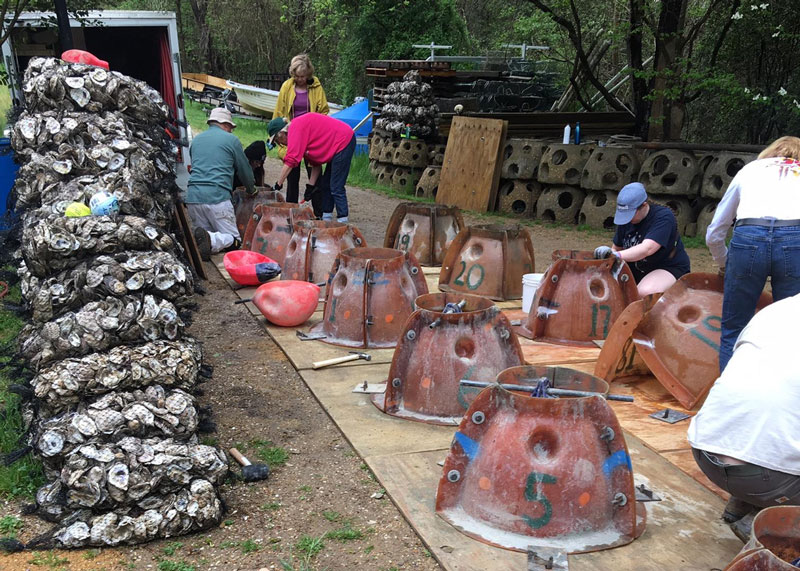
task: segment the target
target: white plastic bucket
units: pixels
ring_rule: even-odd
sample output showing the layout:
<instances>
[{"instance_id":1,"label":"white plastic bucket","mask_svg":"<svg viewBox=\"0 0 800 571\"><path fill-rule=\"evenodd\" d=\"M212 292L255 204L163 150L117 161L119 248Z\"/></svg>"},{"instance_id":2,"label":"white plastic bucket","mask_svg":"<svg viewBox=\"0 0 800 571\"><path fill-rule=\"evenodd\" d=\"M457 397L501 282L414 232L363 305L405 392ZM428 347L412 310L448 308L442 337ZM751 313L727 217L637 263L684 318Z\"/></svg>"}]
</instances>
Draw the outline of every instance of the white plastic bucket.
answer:
<instances>
[{"instance_id":1,"label":"white plastic bucket","mask_svg":"<svg viewBox=\"0 0 800 571\"><path fill-rule=\"evenodd\" d=\"M540 273L532 273L530 274L524 274L522 278L523 291L522 304L522 308L527 314L529 311L536 292L542 279L544 274Z\"/></svg>"}]
</instances>

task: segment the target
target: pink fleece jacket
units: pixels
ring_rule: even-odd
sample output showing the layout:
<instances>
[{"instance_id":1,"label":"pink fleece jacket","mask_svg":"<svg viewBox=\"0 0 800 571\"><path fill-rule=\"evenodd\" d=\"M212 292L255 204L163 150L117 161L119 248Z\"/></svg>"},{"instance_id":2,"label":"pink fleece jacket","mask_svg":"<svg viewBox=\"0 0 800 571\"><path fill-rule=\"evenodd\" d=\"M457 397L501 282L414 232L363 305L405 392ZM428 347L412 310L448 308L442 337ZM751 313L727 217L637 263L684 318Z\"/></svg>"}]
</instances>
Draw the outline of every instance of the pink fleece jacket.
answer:
<instances>
[{"instance_id":1,"label":"pink fleece jacket","mask_svg":"<svg viewBox=\"0 0 800 571\"><path fill-rule=\"evenodd\" d=\"M345 149L355 135L350 126L340 120L324 115L316 113L307 113L291 121L288 128L288 138L287 151L283 160L285 164L293 168L299 165L302 159L313 165L322 165L329 162L335 154Z\"/></svg>"}]
</instances>

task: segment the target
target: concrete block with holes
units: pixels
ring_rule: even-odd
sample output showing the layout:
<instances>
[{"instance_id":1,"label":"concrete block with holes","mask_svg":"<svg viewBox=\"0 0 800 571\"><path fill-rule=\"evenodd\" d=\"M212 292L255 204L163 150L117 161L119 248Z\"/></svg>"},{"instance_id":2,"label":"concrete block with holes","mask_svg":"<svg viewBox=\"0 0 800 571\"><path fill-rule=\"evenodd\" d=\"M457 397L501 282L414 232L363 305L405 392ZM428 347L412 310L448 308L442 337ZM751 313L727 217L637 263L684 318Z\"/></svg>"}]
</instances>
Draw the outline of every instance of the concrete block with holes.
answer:
<instances>
[{"instance_id":1,"label":"concrete block with holes","mask_svg":"<svg viewBox=\"0 0 800 571\"><path fill-rule=\"evenodd\" d=\"M506 179L537 179L539 164L547 146L547 142L535 139L512 139L506 139L503 152L503 161L501 171L501 178Z\"/></svg>"},{"instance_id":2,"label":"concrete block with holes","mask_svg":"<svg viewBox=\"0 0 800 571\"><path fill-rule=\"evenodd\" d=\"M744 165L756 159L757 155L754 154L722 152L712 158L704 173L700 194L703 198L719 199L723 196L733 178Z\"/></svg>"},{"instance_id":3,"label":"concrete block with holes","mask_svg":"<svg viewBox=\"0 0 800 571\"><path fill-rule=\"evenodd\" d=\"M380 162L376 168L377 174L376 178L378 183L388 187L391 185L391 181L392 175L396 167L390 163Z\"/></svg>"},{"instance_id":4,"label":"concrete block with holes","mask_svg":"<svg viewBox=\"0 0 800 571\"><path fill-rule=\"evenodd\" d=\"M536 203L542 192L542 188L541 184L534 180L528 180L516 179L514 180L501 180L498 193L498 211L507 214L530 218L534 216Z\"/></svg>"},{"instance_id":5,"label":"concrete block with holes","mask_svg":"<svg viewBox=\"0 0 800 571\"><path fill-rule=\"evenodd\" d=\"M434 166L439 166L443 165L444 157L446 146L445 144L433 144L428 146L428 164Z\"/></svg>"},{"instance_id":6,"label":"concrete block with holes","mask_svg":"<svg viewBox=\"0 0 800 571\"><path fill-rule=\"evenodd\" d=\"M700 167L700 160L692 153L680 150L668 149L653 152L645 160L641 168L639 179L645 187L649 195L697 196L700 190L703 175Z\"/></svg>"},{"instance_id":7,"label":"concrete block with holes","mask_svg":"<svg viewBox=\"0 0 800 571\"><path fill-rule=\"evenodd\" d=\"M544 184L557 185L579 185L584 167L596 146L594 143L577 145L557 143L559 144L550 144L542 156L539 166L538 181Z\"/></svg>"},{"instance_id":8,"label":"concrete block with holes","mask_svg":"<svg viewBox=\"0 0 800 571\"><path fill-rule=\"evenodd\" d=\"M569 224L575 224L586 195L585 191L576 186L558 185L545 187L536 204L536 218L545 221Z\"/></svg>"},{"instance_id":9,"label":"concrete block with holes","mask_svg":"<svg viewBox=\"0 0 800 571\"><path fill-rule=\"evenodd\" d=\"M435 198L437 193L441 174L441 166L429 166L424 169L420 178L416 186L415 193L416 197Z\"/></svg>"},{"instance_id":10,"label":"concrete block with holes","mask_svg":"<svg viewBox=\"0 0 800 571\"><path fill-rule=\"evenodd\" d=\"M614 219L616 204L617 192L609 190L593 190L588 193L582 205L578 218L578 224L583 225L587 225L592 228L603 229L615 229Z\"/></svg>"},{"instance_id":11,"label":"concrete block with holes","mask_svg":"<svg viewBox=\"0 0 800 571\"><path fill-rule=\"evenodd\" d=\"M416 188L416 184L421 174L421 170L407 167L394 167L391 177L391 181L390 185L392 189L398 192L409 194L414 194Z\"/></svg>"},{"instance_id":12,"label":"concrete block with holes","mask_svg":"<svg viewBox=\"0 0 800 571\"><path fill-rule=\"evenodd\" d=\"M428 146L424 141L405 139L400 142L395 151L392 162L396 166L420 169L428 165Z\"/></svg>"},{"instance_id":13,"label":"concrete block with holes","mask_svg":"<svg viewBox=\"0 0 800 571\"><path fill-rule=\"evenodd\" d=\"M383 147L388 139L374 133L370 141L368 158L372 161L372 160L379 161L382 156Z\"/></svg>"},{"instance_id":14,"label":"concrete block with holes","mask_svg":"<svg viewBox=\"0 0 800 571\"><path fill-rule=\"evenodd\" d=\"M669 207L673 212L676 218L679 233L684 236L693 236L697 230L697 212L693 207L696 202L684 196L672 196L657 195L648 197L653 203Z\"/></svg>"},{"instance_id":15,"label":"concrete block with holes","mask_svg":"<svg viewBox=\"0 0 800 571\"><path fill-rule=\"evenodd\" d=\"M582 172L581 181L581 187L588 190L619 190L625 185L637 180L641 164L638 152L629 146L608 146L601 148L597 148L586 162Z\"/></svg>"}]
</instances>

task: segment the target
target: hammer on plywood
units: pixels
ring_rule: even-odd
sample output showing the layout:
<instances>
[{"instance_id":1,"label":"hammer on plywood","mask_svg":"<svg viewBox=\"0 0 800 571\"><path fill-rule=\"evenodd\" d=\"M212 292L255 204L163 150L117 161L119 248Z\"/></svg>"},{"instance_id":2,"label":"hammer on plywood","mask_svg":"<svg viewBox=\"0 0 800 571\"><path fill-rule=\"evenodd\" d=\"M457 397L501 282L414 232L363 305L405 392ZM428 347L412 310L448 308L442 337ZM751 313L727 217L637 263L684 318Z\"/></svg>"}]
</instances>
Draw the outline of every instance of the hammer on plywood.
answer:
<instances>
[{"instance_id":1,"label":"hammer on plywood","mask_svg":"<svg viewBox=\"0 0 800 571\"><path fill-rule=\"evenodd\" d=\"M264 480L268 478L270 471L268 464L253 464L235 448L231 448L229 451L230 455L238 462L242 465L242 477L245 482L251 482Z\"/></svg>"},{"instance_id":2,"label":"hammer on plywood","mask_svg":"<svg viewBox=\"0 0 800 571\"><path fill-rule=\"evenodd\" d=\"M371 361L371 354L366 353L351 351L351 354L346 356L338 357L312 363L312 369L317 369L337 364L363 359L367 361Z\"/></svg>"}]
</instances>

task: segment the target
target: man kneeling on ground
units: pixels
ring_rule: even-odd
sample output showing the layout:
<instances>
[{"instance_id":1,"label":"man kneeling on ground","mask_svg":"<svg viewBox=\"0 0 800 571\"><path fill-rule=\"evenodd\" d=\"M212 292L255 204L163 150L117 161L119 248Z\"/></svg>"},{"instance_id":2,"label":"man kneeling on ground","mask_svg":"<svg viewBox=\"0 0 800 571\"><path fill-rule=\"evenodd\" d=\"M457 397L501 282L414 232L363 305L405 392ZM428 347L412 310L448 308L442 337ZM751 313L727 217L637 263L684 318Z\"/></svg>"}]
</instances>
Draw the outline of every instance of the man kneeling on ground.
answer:
<instances>
[{"instance_id":1,"label":"man kneeling on ground","mask_svg":"<svg viewBox=\"0 0 800 571\"><path fill-rule=\"evenodd\" d=\"M234 210L231 200L234 175L238 177L248 193L254 193L254 173L238 138L231 133L236 126L229 110L215 107L208 118L209 129L195 137L190 148L191 172L185 200L194 230L194 234L202 259L209 260L212 253L239 249L241 238L237 229Z\"/></svg>"},{"instance_id":2,"label":"man kneeling on ground","mask_svg":"<svg viewBox=\"0 0 800 571\"><path fill-rule=\"evenodd\" d=\"M800 370L795 359L797 342L794 336L796 325L800 320L800 294L771 304L756 314L739 336L730 362L712 387L705 402L690 424L688 436L697 464L711 481L732 495L722 516L739 538L746 542L750 534L754 517L761 508L778 505L800 505L800 432L798 428L798 404L800 400Z\"/></svg>"}]
</instances>

